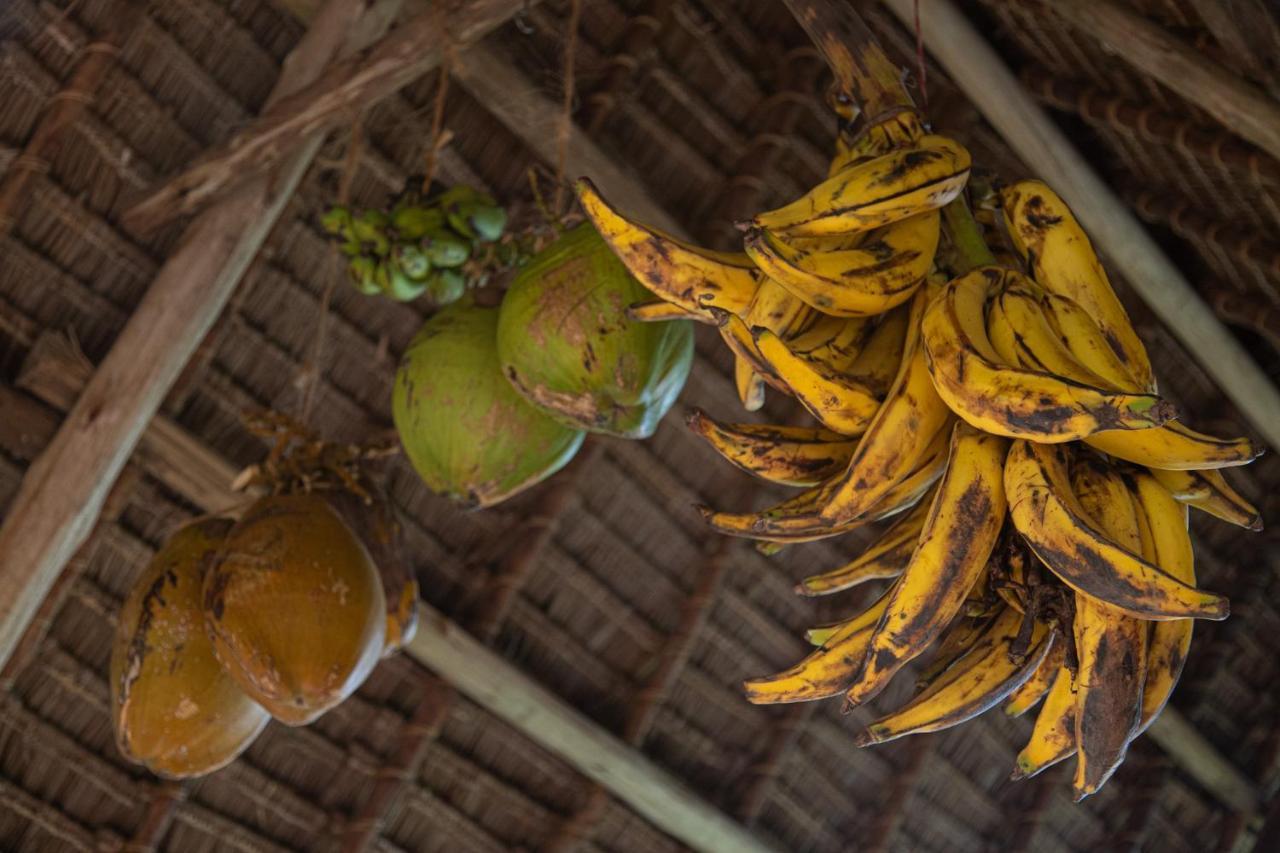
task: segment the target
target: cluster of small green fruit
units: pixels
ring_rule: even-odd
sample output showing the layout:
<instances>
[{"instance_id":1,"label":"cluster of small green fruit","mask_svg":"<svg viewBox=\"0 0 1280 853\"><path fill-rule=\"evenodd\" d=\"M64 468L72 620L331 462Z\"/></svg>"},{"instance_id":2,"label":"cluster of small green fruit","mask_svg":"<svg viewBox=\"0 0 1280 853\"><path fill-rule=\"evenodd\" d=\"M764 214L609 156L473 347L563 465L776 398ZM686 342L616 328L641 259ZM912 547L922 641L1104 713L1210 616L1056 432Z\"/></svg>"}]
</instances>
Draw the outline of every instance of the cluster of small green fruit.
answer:
<instances>
[{"instance_id":1,"label":"cluster of small green fruit","mask_svg":"<svg viewBox=\"0 0 1280 853\"><path fill-rule=\"evenodd\" d=\"M341 240L341 249L350 260L347 270L354 287L365 295L381 295L406 303L427 293L438 305L450 304L462 296L474 277L467 268L470 261L492 257L507 225L507 212L491 197L469 186L457 185L424 202L416 192L403 194L389 210L368 209L355 214L346 206L334 206L320 220L325 230Z\"/></svg>"}]
</instances>

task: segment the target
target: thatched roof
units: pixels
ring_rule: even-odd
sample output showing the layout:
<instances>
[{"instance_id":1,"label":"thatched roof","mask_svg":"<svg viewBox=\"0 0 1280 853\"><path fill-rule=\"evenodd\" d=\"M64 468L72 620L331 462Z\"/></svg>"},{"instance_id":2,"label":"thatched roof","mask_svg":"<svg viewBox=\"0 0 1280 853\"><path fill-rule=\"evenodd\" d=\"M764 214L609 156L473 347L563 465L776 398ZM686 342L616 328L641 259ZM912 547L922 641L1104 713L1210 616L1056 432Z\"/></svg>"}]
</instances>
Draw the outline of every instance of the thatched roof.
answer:
<instances>
[{"instance_id":1,"label":"thatched roof","mask_svg":"<svg viewBox=\"0 0 1280 853\"><path fill-rule=\"evenodd\" d=\"M650 442L599 441L590 458L530 493L488 512L464 513L429 493L402 459L389 476L427 603L465 626L480 611L492 577L558 486L566 507L489 638L497 653L609 731L623 732L641 695L656 696L637 750L777 848L919 850L1232 849L1244 820L1148 737L1136 742L1119 776L1097 797L1072 805L1062 772L1015 784L1006 777L1031 723L993 714L942 734L857 751L850 734L871 712L841 716L838 701L799 709L753 707L740 697L741 680L794 662L802 629L853 605L862 593L819 606L791 594L795 578L857 551L859 536L791 548L772 558L732 546L713 595L695 596L717 545L690 504L748 508L775 495L714 458L682 425L682 408L695 405L722 416L737 411L727 353L700 329L696 367L679 405ZM125 21L126 0L7 0L0 21L0 171L33 168L19 207L0 211L0 504L6 507L72 400L29 378L40 340L69 334L92 364L100 362L182 234L185 221L142 236L118 224L128 202L244 127L261 109L304 23L270 0L165 0L132 21L49 163L24 161L24 148L92 45ZM0 693L0 850L112 850L129 841L173 851L326 850L361 812L378 778L395 769L420 704L439 687L422 666L404 655L384 662L355 697L304 730L274 724L233 766L187 786L164 785L120 758L112 741L106 677L113 620L134 578L176 523L215 508L176 488L144 441L52 602L45 632ZM584 0L575 74L579 126L690 235L727 244L734 219L794 195L825 172L833 126L821 98L827 72L783 4L744 0ZM1280 163L1034 2L985 0L964 7L1155 235L1272 377L1280 377L1280 328L1267 312L1280 298ZM535 850L574 834L586 849L657 851L682 847L626 804L611 797L597 814L579 814L597 796L578 770L481 706L459 696L424 740L425 758L391 800L374 850ZM240 419L245 408L295 410L334 264L316 216L336 193L349 135L335 131L225 311L163 404L160 415L232 467L255 463L265 448ZM1264 798L1280 778L1274 641L1280 618L1272 537L1250 534L1195 516L1199 575L1235 603L1229 622L1201 625L1174 707ZM312 424L332 440L362 440L388 431L391 369L429 309L363 297L343 285L334 290ZM555 170L503 121L513 105L476 100L465 70L475 55L460 51L443 124L454 134L440 161L440 178L486 186L503 199L527 198L528 169ZM437 80L432 73L367 111L353 203L379 206L421 167ZM1125 290L1167 392L1201 427L1235 433L1249 428L1190 352ZM483 43L554 103L559 97L568 0L533 4ZM1129 5L1255 85L1277 91L1277 70L1222 42L1188 0L1134 0ZM928 93L937 125L972 147L976 159L1012 177L1027 169L936 66L928 67ZM1280 465L1273 454L1230 479L1274 518ZM896 58L914 64L914 36L877 6L866 14ZM799 411L775 395L767 415L792 420ZM646 695L663 660L672 676Z\"/></svg>"}]
</instances>

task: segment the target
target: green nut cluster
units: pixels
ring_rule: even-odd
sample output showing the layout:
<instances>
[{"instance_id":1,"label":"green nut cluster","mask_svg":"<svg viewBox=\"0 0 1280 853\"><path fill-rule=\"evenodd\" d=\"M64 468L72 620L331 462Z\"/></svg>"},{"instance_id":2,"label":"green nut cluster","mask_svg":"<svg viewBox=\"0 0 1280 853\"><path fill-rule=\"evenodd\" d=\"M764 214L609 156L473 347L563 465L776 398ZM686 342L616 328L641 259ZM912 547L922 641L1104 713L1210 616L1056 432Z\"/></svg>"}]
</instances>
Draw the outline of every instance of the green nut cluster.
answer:
<instances>
[{"instance_id":1,"label":"green nut cluster","mask_svg":"<svg viewBox=\"0 0 1280 853\"><path fill-rule=\"evenodd\" d=\"M470 276L463 267L476 257L486 255L503 236L507 223L507 213L493 198L473 188L459 184L426 201L411 193L403 196L388 211L369 209L356 213L341 205L326 212L320 221L325 231L341 240L341 249L349 259L348 274L355 288L365 295L380 294L405 303L426 294L439 305L451 304L465 294Z\"/></svg>"}]
</instances>

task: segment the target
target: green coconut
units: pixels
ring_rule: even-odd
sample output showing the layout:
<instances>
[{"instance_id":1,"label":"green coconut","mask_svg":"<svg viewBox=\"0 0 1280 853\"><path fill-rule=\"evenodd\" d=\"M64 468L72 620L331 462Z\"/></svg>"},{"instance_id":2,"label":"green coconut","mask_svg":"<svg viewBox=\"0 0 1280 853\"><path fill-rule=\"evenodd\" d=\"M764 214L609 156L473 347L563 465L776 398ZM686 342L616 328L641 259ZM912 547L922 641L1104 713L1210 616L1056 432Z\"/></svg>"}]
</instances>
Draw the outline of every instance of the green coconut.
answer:
<instances>
[{"instance_id":1,"label":"green coconut","mask_svg":"<svg viewBox=\"0 0 1280 853\"><path fill-rule=\"evenodd\" d=\"M472 507L492 506L561 469L583 444L584 432L561 425L525 401L502 376L496 349L498 309L477 306L472 298L465 297L430 318L408 347L398 368L393 391L393 417L400 439L414 468L431 490Z\"/></svg>"},{"instance_id":2,"label":"green coconut","mask_svg":"<svg viewBox=\"0 0 1280 853\"><path fill-rule=\"evenodd\" d=\"M638 324L625 317L627 306L652 297L630 274L590 223L585 223L567 233L528 262L505 295L498 325L498 351L504 374L522 396L564 424L629 438L646 438L652 434L683 388L693 361L693 330L690 320Z\"/></svg>"}]
</instances>

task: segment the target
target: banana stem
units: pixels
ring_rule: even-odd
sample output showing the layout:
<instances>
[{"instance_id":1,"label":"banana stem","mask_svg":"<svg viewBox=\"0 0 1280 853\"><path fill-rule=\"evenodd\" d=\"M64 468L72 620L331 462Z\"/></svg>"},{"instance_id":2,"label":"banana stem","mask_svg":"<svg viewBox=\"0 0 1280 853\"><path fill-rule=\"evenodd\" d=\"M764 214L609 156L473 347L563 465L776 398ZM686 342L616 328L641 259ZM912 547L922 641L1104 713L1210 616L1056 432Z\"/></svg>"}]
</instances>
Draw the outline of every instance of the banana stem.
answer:
<instances>
[{"instance_id":1,"label":"banana stem","mask_svg":"<svg viewBox=\"0 0 1280 853\"><path fill-rule=\"evenodd\" d=\"M944 226L952 244L955 260L953 274L961 275L977 267L996 263L996 259L986 244L979 225L973 216L962 194L943 208Z\"/></svg>"}]
</instances>

